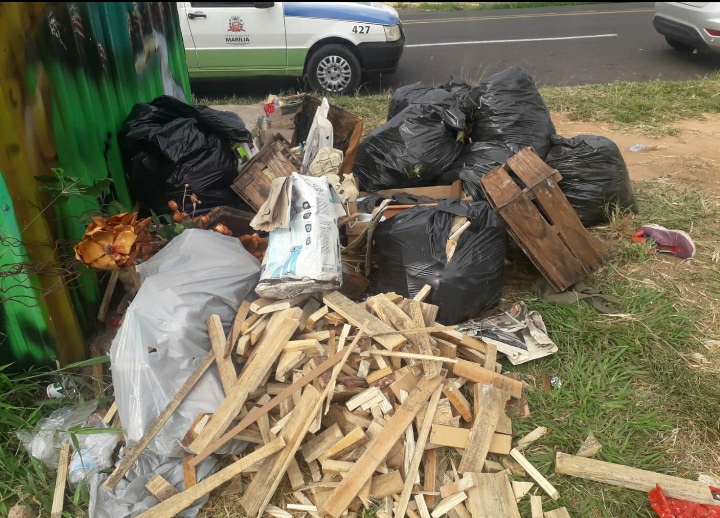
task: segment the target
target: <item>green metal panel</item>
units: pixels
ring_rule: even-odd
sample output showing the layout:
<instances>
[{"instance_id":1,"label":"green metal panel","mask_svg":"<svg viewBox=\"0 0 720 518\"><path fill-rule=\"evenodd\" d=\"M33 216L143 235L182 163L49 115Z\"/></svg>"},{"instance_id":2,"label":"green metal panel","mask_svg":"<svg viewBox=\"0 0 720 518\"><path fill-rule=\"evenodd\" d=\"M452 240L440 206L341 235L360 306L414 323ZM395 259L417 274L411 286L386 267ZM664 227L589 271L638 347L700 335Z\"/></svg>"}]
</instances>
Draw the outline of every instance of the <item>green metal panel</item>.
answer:
<instances>
[{"instance_id":1,"label":"green metal panel","mask_svg":"<svg viewBox=\"0 0 720 518\"><path fill-rule=\"evenodd\" d=\"M111 200L71 199L65 204L46 208L48 201L37 195L37 185L33 177L50 174L49 167L61 167L70 176L83 178L88 185L107 177L113 178L113 197L131 209L132 201L125 177L117 136L118 128L135 103L149 101L165 93L189 101L191 97L176 3L167 2L63 3L3 3L0 8L0 121L4 130L0 136L0 164L8 192L0 191L0 205L12 205L21 241L31 238L48 242L47 229L66 246L59 250L60 257L71 254L72 243L81 238L85 227L77 221L79 216ZM65 361L77 360L84 347L68 329L79 324L85 334L93 332L100 294L95 274L85 274L68 285L59 287L67 295L57 294L38 300L38 286L47 291L48 282L28 276L16 276L14 290L28 289L36 294L36 308L45 315L45 326L38 325L54 341L59 358ZM5 334L17 341L18 327L6 318L0 322L0 338ZM30 262L59 256L53 251L38 251L31 247L26 250ZM0 365L6 360L20 360L14 348L10 353L0 343ZM16 304L0 290L0 303ZM44 151L42 159L36 159L38 146ZM73 335L72 343L68 343L66 335ZM4 315L17 314L5 309ZM9 223L3 219L3 231ZM73 308L67 307L71 297Z\"/></svg>"}]
</instances>

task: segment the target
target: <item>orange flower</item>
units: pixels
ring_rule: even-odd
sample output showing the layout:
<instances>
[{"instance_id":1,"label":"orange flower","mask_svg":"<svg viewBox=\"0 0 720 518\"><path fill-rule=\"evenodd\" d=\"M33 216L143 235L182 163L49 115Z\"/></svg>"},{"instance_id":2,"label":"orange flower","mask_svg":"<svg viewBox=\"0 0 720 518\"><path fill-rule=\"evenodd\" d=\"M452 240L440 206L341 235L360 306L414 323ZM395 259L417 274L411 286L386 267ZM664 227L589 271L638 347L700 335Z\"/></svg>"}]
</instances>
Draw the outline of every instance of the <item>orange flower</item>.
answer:
<instances>
[{"instance_id":1,"label":"orange flower","mask_svg":"<svg viewBox=\"0 0 720 518\"><path fill-rule=\"evenodd\" d=\"M133 262L137 256L140 245L152 241L152 236L147 229L151 221L151 217L137 222L137 213L125 213L113 216L106 220L99 216L93 216L93 222L87 228L82 241L75 246L76 258L85 264L96 268L113 270L134 265Z\"/></svg>"}]
</instances>

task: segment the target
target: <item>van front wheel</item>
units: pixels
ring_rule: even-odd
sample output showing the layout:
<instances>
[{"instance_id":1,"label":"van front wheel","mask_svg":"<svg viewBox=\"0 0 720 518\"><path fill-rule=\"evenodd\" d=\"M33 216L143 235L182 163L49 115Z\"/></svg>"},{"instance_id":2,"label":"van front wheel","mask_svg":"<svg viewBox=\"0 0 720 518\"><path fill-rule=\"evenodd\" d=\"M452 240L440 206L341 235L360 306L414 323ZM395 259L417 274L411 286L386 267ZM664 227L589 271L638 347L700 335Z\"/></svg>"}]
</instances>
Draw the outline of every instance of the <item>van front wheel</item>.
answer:
<instances>
[{"instance_id":1,"label":"van front wheel","mask_svg":"<svg viewBox=\"0 0 720 518\"><path fill-rule=\"evenodd\" d=\"M322 47L312 54L308 62L307 73L308 84L313 90L325 94L344 95L353 93L360 84L361 74L361 69L359 61L352 51L341 45L333 44Z\"/></svg>"}]
</instances>

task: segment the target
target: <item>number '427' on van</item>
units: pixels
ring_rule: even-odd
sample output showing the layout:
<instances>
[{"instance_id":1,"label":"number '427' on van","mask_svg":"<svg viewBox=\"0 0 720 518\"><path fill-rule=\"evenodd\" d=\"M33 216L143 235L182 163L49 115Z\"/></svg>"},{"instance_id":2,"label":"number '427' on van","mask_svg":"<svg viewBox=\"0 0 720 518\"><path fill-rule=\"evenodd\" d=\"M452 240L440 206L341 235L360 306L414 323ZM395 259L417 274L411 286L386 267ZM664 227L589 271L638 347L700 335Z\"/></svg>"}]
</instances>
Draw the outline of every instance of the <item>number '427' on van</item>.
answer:
<instances>
[{"instance_id":1,"label":"number '427' on van","mask_svg":"<svg viewBox=\"0 0 720 518\"><path fill-rule=\"evenodd\" d=\"M260 76L289 76L304 77L313 90L338 94L351 93L359 86L362 72L390 72L395 71L403 51L405 36L397 12L391 7L381 3L300 2L180 2L178 6L190 79Z\"/></svg>"}]
</instances>

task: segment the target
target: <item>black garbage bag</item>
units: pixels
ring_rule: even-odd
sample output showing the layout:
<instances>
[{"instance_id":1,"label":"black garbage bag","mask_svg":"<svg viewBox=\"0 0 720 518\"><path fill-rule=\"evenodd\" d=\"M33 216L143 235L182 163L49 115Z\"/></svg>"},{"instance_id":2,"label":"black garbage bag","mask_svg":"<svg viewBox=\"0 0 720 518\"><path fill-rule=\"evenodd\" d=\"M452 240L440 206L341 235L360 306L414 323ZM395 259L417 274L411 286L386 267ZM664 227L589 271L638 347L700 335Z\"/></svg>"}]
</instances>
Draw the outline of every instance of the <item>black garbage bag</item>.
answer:
<instances>
[{"instance_id":1,"label":"black garbage bag","mask_svg":"<svg viewBox=\"0 0 720 518\"><path fill-rule=\"evenodd\" d=\"M458 108L455 96L451 93L443 89L419 84L413 84L400 87L394 91L390 102L387 119L390 120L406 108L411 104L434 105L450 110Z\"/></svg>"},{"instance_id":2,"label":"black garbage bag","mask_svg":"<svg viewBox=\"0 0 720 518\"><path fill-rule=\"evenodd\" d=\"M407 210L380 223L373 234L374 245L373 250L379 270L376 286L379 292L395 292L411 298L428 283L432 288L429 302L439 307L437 321L445 325L451 325L474 317L498 301L503 287L504 260L508 243L505 225L485 201L469 203L450 199L439 201L437 207L418 206ZM461 234L454 255L446 265L446 245L455 215L468 217L472 224Z\"/></svg>"},{"instance_id":3,"label":"black garbage bag","mask_svg":"<svg viewBox=\"0 0 720 518\"><path fill-rule=\"evenodd\" d=\"M463 189L466 195L471 196L476 201L486 201L480 186L477 182L490 171L504 163L519 150L514 144L507 144L491 141L489 142L475 142L465 145L460 155L449 169L443 173L437 181L438 185L448 185L458 179L463 179Z\"/></svg>"},{"instance_id":4,"label":"black garbage bag","mask_svg":"<svg viewBox=\"0 0 720 518\"><path fill-rule=\"evenodd\" d=\"M584 226L589 227L608 222L610 212L607 206L614 206L637 213L634 193L627 168L618 146L608 138L591 135L579 135L568 140L556 134L552 138L553 146L546 158L546 163L561 173L562 179L558 184L568 200L578 214Z\"/></svg>"},{"instance_id":5,"label":"black garbage bag","mask_svg":"<svg viewBox=\"0 0 720 518\"><path fill-rule=\"evenodd\" d=\"M456 159L462 148L462 144L457 141L457 132L462 130L464 125L464 114L458 110L448 110L438 106L431 105L411 104L385 124L371 132L359 146L353 170L354 175L359 180L361 189L366 191L434 185L436 180Z\"/></svg>"},{"instance_id":6,"label":"black garbage bag","mask_svg":"<svg viewBox=\"0 0 720 518\"><path fill-rule=\"evenodd\" d=\"M472 134L473 141L497 141L516 145L521 149L528 146L534 146L539 156L544 159L551 146L551 137L556 131L547 108L533 80L527 72L519 67L511 67L493 76L478 87L481 94L481 107L476 111Z\"/></svg>"},{"instance_id":7,"label":"black garbage bag","mask_svg":"<svg viewBox=\"0 0 720 518\"><path fill-rule=\"evenodd\" d=\"M126 174L130 188L144 211L153 210L160 214L168 212L167 202L173 198L180 205L185 184L189 185L188 191L194 193L203 203L196 207L196 214L204 213L219 205L236 205L241 201L229 187L237 175L238 160L230 143L252 143L252 137L241 119L235 113L218 111L205 106L192 106L170 96L161 96L149 103L137 103L120 127L119 141L126 168ZM183 210L188 213L194 212L189 198Z\"/></svg>"},{"instance_id":8,"label":"black garbage bag","mask_svg":"<svg viewBox=\"0 0 720 518\"><path fill-rule=\"evenodd\" d=\"M475 111L481 106L481 92L479 88L472 86L462 79L456 79L452 76L450 81L446 84L439 87L451 93L454 97L460 108L466 116L466 119L473 117Z\"/></svg>"}]
</instances>

